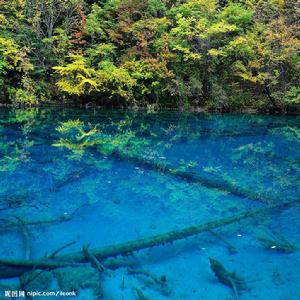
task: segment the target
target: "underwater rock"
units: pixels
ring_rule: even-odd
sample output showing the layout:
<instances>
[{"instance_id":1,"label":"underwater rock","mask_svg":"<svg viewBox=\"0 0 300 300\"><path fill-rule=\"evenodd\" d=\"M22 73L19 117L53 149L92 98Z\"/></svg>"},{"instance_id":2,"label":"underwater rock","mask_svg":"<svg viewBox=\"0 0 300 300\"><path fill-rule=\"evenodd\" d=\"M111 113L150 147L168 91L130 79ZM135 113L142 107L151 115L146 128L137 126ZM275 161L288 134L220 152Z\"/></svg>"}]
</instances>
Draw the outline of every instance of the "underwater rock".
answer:
<instances>
[{"instance_id":1,"label":"underwater rock","mask_svg":"<svg viewBox=\"0 0 300 300\"><path fill-rule=\"evenodd\" d=\"M120 199L113 199L112 202L117 205L120 205L121 201Z\"/></svg>"},{"instance_id":2,"label":"underwater rock","mask_svg":"<svg viewBox=\"0 0 300 300\"><path fill-rule=\"evenodd\" d=\"M13 209L21 207L30 203L35 193L33 192L29 192L27 193L23 193L10 195L2 196L0 199L0 204L1 204L5 205L6 209Z\"/></svg>"},{"instance_id":3,"label":"underwater rock","mask_svg":"<svg viewBox=\"0 0 300 300\"><path fill-rule=\"evenodd\" d=\"M69 267L61 269L57 269L53 272L55 277L57 278L58 283L61 290L68 291L75 291L79 294L81 289L91 289L96 298L96 299L100 299L103 295L102 285L101 285L98 271L92 267L84 267L76 268Z\"/></svg>"}]
</instances>

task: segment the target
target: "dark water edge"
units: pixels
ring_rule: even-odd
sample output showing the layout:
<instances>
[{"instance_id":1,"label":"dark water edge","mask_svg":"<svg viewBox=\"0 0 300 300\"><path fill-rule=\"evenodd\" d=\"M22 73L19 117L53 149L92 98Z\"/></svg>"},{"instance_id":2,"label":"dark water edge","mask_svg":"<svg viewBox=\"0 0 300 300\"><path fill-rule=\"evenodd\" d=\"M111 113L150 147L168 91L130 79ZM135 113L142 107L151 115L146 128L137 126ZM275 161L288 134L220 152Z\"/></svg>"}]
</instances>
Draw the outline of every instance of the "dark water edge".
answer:
<instances>
[{"instance_id":1,"label":"dark water edge","mask_svg":"<svg viewBox=\"0 0 300 300\"><path fill-rule=\"evenodd\" d=\"M189 113L226 113L251 114L274 115L300 115L300 107L287 107L277 108L267 107L259 109L250 107L240 108L236 108L232 107L215 109L203 107L191 107L187 108L171 107L166 107L156 108L153 110L148 107L138 106L139 107L124 106L116 105L112 106L108 104L103 106L95 104L91 104L90 102L79 104L76 102L72 103L62 103L48 102L50 103L27 106L15 106L12 104L4 103L0 103L0 108L17 109L44 108L69 108L105 110L109 110L150 111L154 112L173 111Z\"/></svg>"}]
</instances>

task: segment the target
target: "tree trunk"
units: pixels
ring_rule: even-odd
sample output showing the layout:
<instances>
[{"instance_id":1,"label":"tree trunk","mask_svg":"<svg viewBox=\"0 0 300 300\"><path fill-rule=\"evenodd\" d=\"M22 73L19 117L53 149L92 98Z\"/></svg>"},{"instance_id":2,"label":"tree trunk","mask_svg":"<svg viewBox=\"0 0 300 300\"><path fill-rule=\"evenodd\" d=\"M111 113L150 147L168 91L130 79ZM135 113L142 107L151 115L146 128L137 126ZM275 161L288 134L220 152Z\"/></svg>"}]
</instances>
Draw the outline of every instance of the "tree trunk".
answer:
<instances>
[{"instance_id":1,"label":"tree trunk","mask_svg":"<svg viewBox=\"0 0 300 300\"><path fill-rule=\"evenodd\" d=\"M106 246L101 248L91 249L90 253L100 261L111 257L115 257L119 255L123 255L125 256L133 252L173 242L177 240L184 239L210 230L234 223L248 218L260 216L270 212L275 209L282 209L288 207L293 204L299 203L299 199L295 199L289 201L241 213L237 215L227 217L206 223L192 226L177 230L169 231L169 232L131 241L115 245ZM55 259L44 258L33 260L26 260L0 259L0 278L7 278L20 276L25 273L34 269L52 269L70 266L76 267L88 262L86 255L82 251L74 253L54 257Z\"/></svg>"}]
</instances>

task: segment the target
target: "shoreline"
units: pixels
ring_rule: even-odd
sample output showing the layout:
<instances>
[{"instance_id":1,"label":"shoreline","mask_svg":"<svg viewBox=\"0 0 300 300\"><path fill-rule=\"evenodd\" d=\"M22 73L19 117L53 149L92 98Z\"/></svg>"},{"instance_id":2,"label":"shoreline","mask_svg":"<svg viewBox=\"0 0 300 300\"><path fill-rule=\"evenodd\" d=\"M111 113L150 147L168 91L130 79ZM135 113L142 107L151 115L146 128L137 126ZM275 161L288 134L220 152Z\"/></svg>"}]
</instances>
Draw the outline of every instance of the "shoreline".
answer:
<instances>
[{"instance_id":1,"label":"shoreline","mask_svg":"<svg viewBox=\"0 0 300 300\"><path fill-rule=\"evenodd\" d=\"M73 103L67 104L69 103L52 103L36 105L26 106L15 106L11 104L5 103L0 103L0 109L17 109L50 108L78 109L91 110L105 110L110 111L114 110L127 111L146 112L153 113L158 113L166 111L170 111L184 113L205 113L228 114L235 114L258 115L270 115L279 116L283 115L300 116L300 110L294 110L296 111L288 110L283 110L285 109L275 111L263 109L248 108L238 109L211 109L200 107L190 107L187 109L178 108L174 107L164 107L157 109L152 109L148 107L143 106L137 107L130 107L132 106L124 107L114 107L95 105L91 105L85 104L85 105Z\"/></svg>"}]
</instances>

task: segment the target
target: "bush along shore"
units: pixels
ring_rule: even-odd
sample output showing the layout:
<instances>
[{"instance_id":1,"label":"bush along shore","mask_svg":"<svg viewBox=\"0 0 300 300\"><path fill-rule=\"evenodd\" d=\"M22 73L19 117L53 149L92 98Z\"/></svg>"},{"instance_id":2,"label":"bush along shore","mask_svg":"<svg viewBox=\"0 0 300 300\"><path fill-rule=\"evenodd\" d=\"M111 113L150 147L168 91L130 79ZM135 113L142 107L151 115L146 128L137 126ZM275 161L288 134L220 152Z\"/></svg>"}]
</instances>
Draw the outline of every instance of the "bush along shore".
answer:
<instances>
[{"instance_id":1,"label":"bush along shore","mask_svg":"<svg viewBox=\"0 0 300 300\"><path fill-rule=\"evenodd\" d=\"M166 108L199 111L258 111L276 113L300 111L300 48L299 31L300 9L298 0L189 0L185 1L169 0L148 0L144 1L128 0L45 0L38 1L19 0L1 0L0 5L0 103L4 106L38 106L55 105L114 108L143 108L154 111Z\"/></svg>"}]
</instances>

